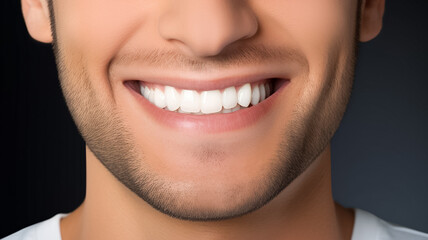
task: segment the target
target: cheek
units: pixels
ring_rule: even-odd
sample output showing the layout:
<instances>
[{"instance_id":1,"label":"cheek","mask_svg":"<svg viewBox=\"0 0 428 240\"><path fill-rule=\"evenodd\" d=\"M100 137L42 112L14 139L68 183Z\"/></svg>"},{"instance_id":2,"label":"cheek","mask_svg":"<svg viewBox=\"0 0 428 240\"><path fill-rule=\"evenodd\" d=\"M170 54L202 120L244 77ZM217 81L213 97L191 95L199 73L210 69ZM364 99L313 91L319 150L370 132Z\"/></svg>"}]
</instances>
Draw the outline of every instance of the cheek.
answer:
<instances>
[{"instance_id":1,"label":"cheek","mask_svg":"<svg viewBox=\"0 0 428 240\"><path fill-rule=\"evenodd\" d=\"M309 67L307 74L294 79L294 98L295 104L299 103L302 106L311 106L316 105L317 101L327 92L326 88L332 85L345 84L337 81L342 77L340 71L346 67L348 57L352 55L354 40L357 1L329 0L307 0L291 1L273 0L268 2L271 4L263 4L261 1L255 0L252 3L254 9L258 9L257 15L260 16L260 25L266 36L270 35L265 41L278 41L285 45L291 46L301 50L307 58ZM337 80L331 71L339 71Z\"/></svg>"},{"instance_id":2,"label":"cheek","mask_svg":"<svg viewBox=\"0 0 428 240\"><path fill-rule=\"evenodd\" d=\"M125 1L109 0L78 0L68 1L59 1L56 7L57 29L58 39L63 50L72 51L74 55L80 55L87 63L99 66L105 66L124 43L134 32L148 24L149 14L153 14L154 10L153 1L129 0Z\"/></svg>"},{"instance_id":3,"label":"cheek","mask_svg":"<svg viewBox=\"0 0 428 240\"><path fill-rule=\"evenodd\" d=\"M284 16L284 27L289 32L297 46L301 49L307 57L309 65L309 74L306 79L307 87L312 89L312 91L321 91L324 84L331 84L332 79L327 79L333 67L343 68L347 58L351 54L353 50L356 16L356 1L330 0L301 0L299 1L288 1L284 7L287 16ZM332 60L337 61L338 66L332 66ZM312 95L317 95L313 92Z\"/></svg>"},{"instance_id":4,"label":"cheek","mask_svg":"<svg viewBox=\"0 0 428 240\"><path fill-rule=\"evenodd\" d=\"M261 1L254 0L252 3L254 9L258 9L258 14L265 22L262 26L269 31L277 31L281 32L285 41L291 40L296 47L303 50L307 55L326 55L328 49L332 43L346 43L354 33L354 25L356 17L356 1L330 0L309 0L289 1L275 0L269 1L270 4L262 4Z\"/></svg>"},{"instance_id":5,"label":"cheek","mask_svg":"<svg viewBox=\"0 0 428 240\"><path fill-rule=\"evenodd\" d=\"M347 26L351 23L352 18L348 15L352 13L349 9L349 1L325 0L316 1L312 0L303 0L301 1L297 1L293 6L292 14L295 19L296 27L296 31L308 37L313 37L317 36L319 40L333 36L338 37L341 32L346 31Z\"/></svg>"},{"instance_id":6,"label":"cheek","mask_svg":"<svg viewBox=\"0 0 428 240\"><path fill-rule=\"evenodd\" d=\"M61 61L69 74L63 78L71 80L63 84L79 84L81 91L88 91L88 89L83 89L83 86L88 86L96 96L99 102L114 104L115 95L112 89L115 82L110 81L108 73L109 62L128 40L139 31L146 28L146 25L150 25L154 18L149 14L156 14L158 6L153 5L155 1L133 0L122 1L112 0L75 0L71 1L65 0L55 2L56 24L58 49L61 51ZM84 72L86 77L79 76L79 72ZM88 84L83 84L82 81L88 81Z\"/></svg>"}]
</instances>

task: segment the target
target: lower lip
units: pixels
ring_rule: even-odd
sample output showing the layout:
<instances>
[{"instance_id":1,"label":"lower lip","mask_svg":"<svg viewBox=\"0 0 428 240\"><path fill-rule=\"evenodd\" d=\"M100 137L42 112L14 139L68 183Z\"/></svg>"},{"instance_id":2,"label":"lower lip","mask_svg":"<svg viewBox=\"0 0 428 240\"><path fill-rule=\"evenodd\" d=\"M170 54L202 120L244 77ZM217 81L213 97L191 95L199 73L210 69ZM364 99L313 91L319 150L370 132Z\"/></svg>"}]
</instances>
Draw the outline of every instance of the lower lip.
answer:
<instances>
[{"instance_id":1,"label":"lower lip","mask_svg":"<svg viewBox=\"0 0 428 240\"><path fill-rule=\"evenodd\" d=\"M202 115L184 114L161 109L157 107L138 93L130 86L126 84L125 85L138 102L140 103L144 110L148 113L159 123L165 126L178 130L192 131L201 133L219 133L238 130L244 128L254 125L270 111L279 97L278 97L288 84L289 80L286 80L278 90L277 90L270 96L262 102L252 107L246 108L230 113L221 113Z\"/></svg>"}]
</instances>

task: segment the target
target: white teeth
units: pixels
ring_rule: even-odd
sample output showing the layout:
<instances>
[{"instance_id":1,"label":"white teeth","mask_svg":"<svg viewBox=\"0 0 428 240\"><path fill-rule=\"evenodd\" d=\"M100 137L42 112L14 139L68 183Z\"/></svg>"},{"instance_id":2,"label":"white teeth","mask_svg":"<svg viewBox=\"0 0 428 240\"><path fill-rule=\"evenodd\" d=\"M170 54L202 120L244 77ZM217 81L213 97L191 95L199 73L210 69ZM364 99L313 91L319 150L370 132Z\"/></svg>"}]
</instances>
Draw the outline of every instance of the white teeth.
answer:
<instances>
[{"instance_id":1,"label":"white teeth","mask_svg":"<svg viewBox=\"0 0 428 240\"><path fill-rule=\"evenodd\" d=\"M230 109L236 106L238 101L235 87L227 87L223 92L222 100L223 102L223 107L226 109Z\"/></svg>"},{"instance_id":2,"label":"white teeth","mask_svg":"<svg viewBox=\"0 0 428 240\"><path fill-rule=\"evenodd\" d=\"M201 94L201 112L206 114L220 112L222 109L222 95L219 90L213 90L211 91L203 91Z\"/></svg>"},{"instance_id":3,"label":"white teeth","mask_svg":"<svg viewBox=\"0 0 428 240\"><path fill-rule=\"evenodd\" d=\"M150 93L151 92L150 88L146 87L144 91L144 92L143 96L147 99L149 99Z\"/></svg>"},{"instance_id":4,"label":"white teeth","mask_svg":"<svg viewBox=\"0 0 428 240\"><path fill-rule=\"evenodd\" d=\"M261 84L259 87L260 93L260 102L264 100L265 100L266 96L266 91L264 85L265 84Z\"/></svg>"},{"instance_id":5,"label":"white teeth","mask_svg":"<svg viewBox=\"0 0 428 240\"><path fill-rule=\"evenodd\" d=\"M247 84L245 84L239 89L238 94L238 101L239 105L243 106L244 107L248 107L251 101L251 86L248 82Z\"/></svg>"},{"instance_id":6,"label":"white teeth","mask_svg":"<svg viewBox=\"0 0 428 240\"><path fill-rule=\"evenodd\" d=\"M175 88L169 86L165 86L166 105L167 105L168 110L173 111L177 110L180 107L181 97L180 95Z\"/></svg>"},{"instance_id":7,"label":"white teeth","mask_svg":"<svg viewBox=\"0 0 428 240\"><path fill-rule=\"evenodd\" d=\"M166 107L166 104L165 95L160 89L156 88L155 87L154 96L154 103L157 107L162 108Z\"/></svg>"},{"instance_id":8,"label":"white teeth","mask_svg":"<svg viewBox=\"0 0 428 240\"><path fill-rule=\"evenodd\" d=\"M252 89L251 104L254 106L258 104L260 99L260 94L259 87L257 85Z\"/></svg>"},{"instance_id":9,"label":"white teeth","mask_svg":"<svg viewBox=\"0 0 428 240\"><path fill-rule=\"evenodd\" d=\"M151 103L155 103L154 102L155 95L153 90L150 90L149 95L149 100Z\"/></svg>"},{"instance_id":10,"label":"white teeth","mask_svg":"<svg viewBox=\"0 0 428 240\"><path fill-rule=\"evenodd\" d=\"M181 93L181 104L180 109L185 112L192 113L196 113L200 111L200 98L199 93L198 93L194 90L182 90Z\"/></svg>"},{"instance_id":11,"label":"white teeth","mask_svg":"<svg viewBox=\"0 0 428 240\"><path fill-rule=\"evenodd\" d=\"M183 113L199 115L203 114L224 113L231 113L250 106L250 103L253 107L270 96L271 86L269 82L259 84L254 84L252 87L250 83L243 84L237 91L237 88L232 86L222 90L214 90L198 92L194 90L188 90L184 89L180 91L170 86L164 86L164 91L160 88L140 85L140 91L143 96L156 106L163 109Z\"/></svg>"}]
</instances>

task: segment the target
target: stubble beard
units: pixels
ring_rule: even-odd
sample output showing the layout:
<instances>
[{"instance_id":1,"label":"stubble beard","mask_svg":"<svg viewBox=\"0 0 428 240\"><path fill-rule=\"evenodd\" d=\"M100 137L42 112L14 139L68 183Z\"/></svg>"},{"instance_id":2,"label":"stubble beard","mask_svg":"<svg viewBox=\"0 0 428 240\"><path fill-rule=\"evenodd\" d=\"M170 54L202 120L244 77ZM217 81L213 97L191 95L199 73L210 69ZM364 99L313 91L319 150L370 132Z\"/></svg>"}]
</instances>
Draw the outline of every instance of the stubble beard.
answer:
<instances>
[{"instance_id":1,"label":"stubble beard","mask_svg":"<svg viewBox=\"0 0 428 240\"><path fill-rule=\"evenodd\" d=\"M338 53L332 50L327 68L326 81L330 81L329 88L322 89L322 94L317 102L297 105L293 114L293 118L282 130L282 141L278 144L274 159L265 159L271 164L267 173L245 186L235 186L234 188L252 189L243 196L241 193L239 204L218 209L194 207L194 193L181 192L174 188L175 183L167 181L149 171L143 164L147 160L135 144L133 137L121 118L118 109L110 102L103 102L98 99L87 72L84 67L79 67L77 63L68 62L57 41L54 30L54 49L59 72L61 87L72 116L87 145L97 158L112 174L121 183L154 208L172 217L182 219L194 221L211 221L227 219L243 215L256 210L262 207L274 198L306 169L320 154L326 147L337 128L344 113L350 96L354 74L356 54L357 50L355 40L353 50L349 51L349 57L339 70Z\"/></svg>"}]
</instances>

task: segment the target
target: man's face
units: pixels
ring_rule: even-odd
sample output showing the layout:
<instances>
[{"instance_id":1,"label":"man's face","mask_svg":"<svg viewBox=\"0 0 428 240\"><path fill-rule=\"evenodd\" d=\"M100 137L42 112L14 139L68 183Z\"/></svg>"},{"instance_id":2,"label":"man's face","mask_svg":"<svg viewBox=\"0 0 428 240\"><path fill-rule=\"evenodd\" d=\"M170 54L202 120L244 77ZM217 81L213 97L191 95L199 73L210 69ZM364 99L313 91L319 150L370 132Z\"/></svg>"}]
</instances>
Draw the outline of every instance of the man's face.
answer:
<instances>
[{"instance_id":1,"label":"man's face","mask_svg":"<svg viewBox=\"0 0 428 240\"><path fill-rule=\"evenodd\" d=\"M351 89L354 68L357 9L357 1L321 0L273 0L269 1L189 0L131 0L127 1L97 0L58 1L53 2L55 16L56 50L62 88L73 117L87 144L95 155L118 180L154 207L174 217L197 220L221 219L241 215L261 207L274 197L306 168L327 146L342 117ZM237 100L241 110L231 112Z\"/></svg>"}]
</instances>

